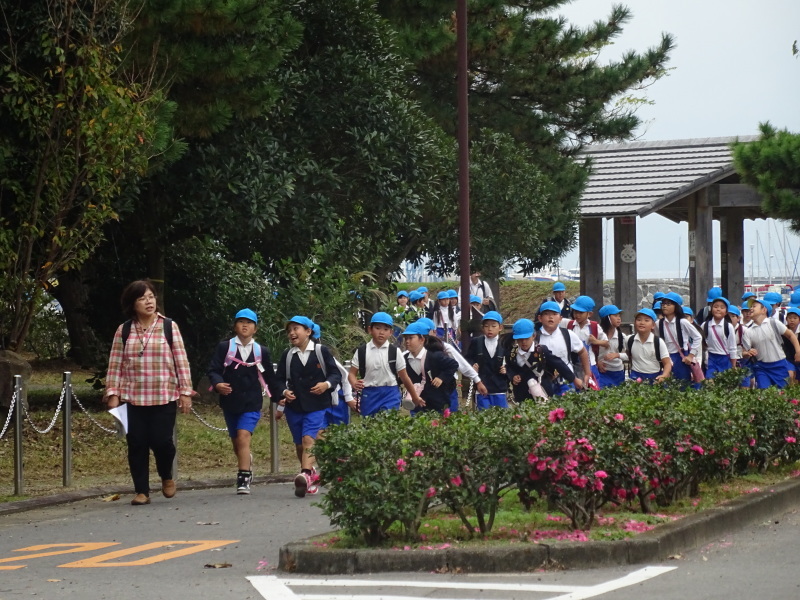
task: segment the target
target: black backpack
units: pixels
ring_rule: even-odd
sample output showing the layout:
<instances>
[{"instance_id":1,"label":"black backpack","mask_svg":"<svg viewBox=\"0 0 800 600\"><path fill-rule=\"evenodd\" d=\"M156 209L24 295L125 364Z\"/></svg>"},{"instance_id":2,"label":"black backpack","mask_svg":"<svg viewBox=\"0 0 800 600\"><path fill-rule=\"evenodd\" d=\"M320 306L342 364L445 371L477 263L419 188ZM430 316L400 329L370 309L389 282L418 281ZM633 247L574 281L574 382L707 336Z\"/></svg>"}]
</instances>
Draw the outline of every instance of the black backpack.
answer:
<instances>
[{"instance_id":1,"label":"black backpack","mask_svg":"<svg viewBox=\"0 0 800 600\"><path fill-rule=\"evenodd\" d=\"M658 335L654 335L654 345L655 355L657 360L660 366L662 359L660 348L660 339ZM629 337L627 341L627 352L629 359L632 363L632 351L633 343L636 335L635 333Z\"/></svg>"},{"instance_id":2,"label":"black backpack","mask_svg":"<svg viewBox=\"0 0 800 600\"><path fill-rule=\"evenodd\" d=\"M362 380L365 376L366 360L366 344L363 344L358 347L357 352L359 367L359 376ZM388 352L388 360L390 368L393 374L397 377L397 369L396 364L398 347L390 342Z\"/></svg>"}]
</instances>

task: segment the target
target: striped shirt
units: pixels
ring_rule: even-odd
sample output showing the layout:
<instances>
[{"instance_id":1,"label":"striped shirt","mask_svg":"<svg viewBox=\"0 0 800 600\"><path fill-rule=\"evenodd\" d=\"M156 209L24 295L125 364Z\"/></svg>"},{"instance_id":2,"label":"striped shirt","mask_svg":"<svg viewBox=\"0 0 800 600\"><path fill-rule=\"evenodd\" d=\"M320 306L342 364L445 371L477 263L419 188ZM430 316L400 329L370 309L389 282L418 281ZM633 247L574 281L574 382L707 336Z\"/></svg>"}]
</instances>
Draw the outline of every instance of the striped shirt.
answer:
<instances>
[{"instance_id":1,"label":"striped shirt","mask_svg":"<svg viewBox=\"0 0 800 600\"><path fill-rule=\"evenodd\" d=\"M159 312L155 324L147 330L141 332L134 321L127 341L123 347L122 334L123 325L119 326L113 339L106 380L106 397L114 395L119 396L122 401L141 406L162 405L177 400L180 395L193 396L193 391L189 364L181 334L177 324L172 324L173 346L171 350L164 334L164 317Z\"/></svg>"}]
</instances>

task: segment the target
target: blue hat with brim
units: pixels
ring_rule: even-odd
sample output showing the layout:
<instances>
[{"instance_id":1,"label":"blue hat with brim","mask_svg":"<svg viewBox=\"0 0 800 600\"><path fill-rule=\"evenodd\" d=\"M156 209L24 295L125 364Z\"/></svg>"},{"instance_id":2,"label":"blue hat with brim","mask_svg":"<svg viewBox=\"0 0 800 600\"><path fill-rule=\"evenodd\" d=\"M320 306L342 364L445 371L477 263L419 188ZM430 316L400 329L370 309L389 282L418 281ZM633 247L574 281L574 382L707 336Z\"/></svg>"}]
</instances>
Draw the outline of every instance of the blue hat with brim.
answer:
<instances>
[{"instance_id":1,"label":"blue hat with brim","mask_svg":"<svg viewBox=\"0 0 800 600\"><path fill-rule=\"evenodd\" d=\"M565 285L561 282L555 282L553 286L552 291L555 292L562 291L566 291L566 289Z\"/></svg>"},{"instance_id":2,"label":"blue hat with brim","mask_svg":"<svg viewBox=\"0 0 800 600\"><path fill-rule=\"evenodd\" d=\"M398 298L402 296L409 297L409 293L408 292L404 290L400 290L397 294L397 296Z\"/></svg>"},{"instance_id":3,"label":"blue hat with brim","mask_svg":"<svg viewBox=\"0 0 800 600\"><path fill-rule=\"evenodd\" d=\"M605 305L599 309L599 317L602 318L612 315L621 314L619 313L624 312L615 305Z\"/></svg>"},{"instance_id":4,"label":"blue hat with brim","mask_svg":"<svg viewBox=\"0 0 800 600\"><path fill-rule=\"evenodd\" d=\"M555 312L561 314L561 309L557 303L553 301L547 301L542 304L539 309L540 315L542 312L549 311Z\"/></svg>"},{"instance_id":5,"label":"blue hat with brim","mask_svg":"<svg viewBox=\"0 0 800 600\"><path fill-rule=\"evenodd\" d=\"M741 317L741 312L739 308L735 305L731 305L728 310L729 314Z\"/></svg>"},{"instance_id":6,"label":"blue hat with brim","mask_svg":"<svg viewBox=\"0 0 800 600\"><path fill-rule=\"evenodd\" d=\"M674 303L679 306L683 305L683 297L675 292L669 292L662 298L662 302L665 301L670 301Z\"/></svg>"},{"instance_id":7,"label":"blue hat with brim","mask_svg":"<svg viewBox=\"0 0 800 600\"><path fill-rule=\"evenodd\" d=\"M423 294L417 291L413 291L409 293L409 299L412 303L420 300L424 298Z\"/></svg>"},{"instance_id":8,"label":"blue hat with brim","mask_svg":"<svg viewBox=\"0 0 800 600\"><path fill-rule=\"evenodd\" d=\"M312 320L305 316L295 315L287 322L287 326L292 323L299 324L308 329L313 330L314 324Z\"/></svg>"},{"instance_id":9,"label":"blue hat with brim","mask_svg":"<svg viewBox=\"0 0 800 600\"><path fill-rule=\"evenodd\" d=\"M532 337L534 333L534 326L533 321L526 319L520 319L515 322L512 328L512 335L513 339L526 339Z\"/></svg>"},{"instance_id":10,"label":"blue hat with brim","mask_svg":"<svg viewBox=\"0 0 800 600\"><path fill-rule=\"evenodd\" d=\"M719 287L713 287L708 290L707 297L707 302L712 302L723 295L723 290Z\"/></svg>"},{"instance_id":11,"label":"blue hat with brim","mask_svg":"<svg viewBox=\"0 0 800 600\"><path fill-rule=\"evenodd\" d=\"M685 307L682 307L684 314L685 315L694 316L694 313L692 308L688 306L683 306Z\"/></svg>"},{"instance_id":12,"label":"blue hat with brim","mask_svg":"<svg viewBox=\"0 0 800 600\"><path fill-rule=\"evenodd\" d=\"M766 308L766 312L768 317L771 316L772 312L772 307L770 303L765 299L764 299L755 298L751 299L753 303L758 303L765 307Z\"/></svg>"},{"instance_id":13,"label":"blue hat with brim","mask_svg":"<svg viewBox=\"0 0 800 600\"><path fill-rule=\"evenodd\" d=\"M458 298L458 293L454 290L447 290L447 297L450 298Z\"/></svg>"},{"instance_id":14,"label":"blue hat with brim","mask_svg":"<svg viewBox=\"0 0 800 600\"><path fill-rule=\"evenodd\" d=\"M790 307L796 307L800 306L800 292L793 292L790 297L789 306Z\"/></svg>"},{"instance_id":15,"label":"blue hat with brim","mask_svg":"<svg viewBox=\"0 0 800 600\"><path fill-rule=\"evenodd\" d=\"M666 295L662 292L655 292L653 295L653 300L656 301L664 298L665 296Z\"/></svg>"},{"instance_id":16,"label":"blue hat with brim","mask_svg":"<svg viewBox=\"0 0 800 600\"><path fill-rule=\"evenodd\" d=\"M720 301L724 302L726 306L727 309L730 310L731 305L729 300L723 296L719 296L711 301L713 306L713 302ZM684 311L685 313L685 308Z\"/></svg>"},{"instance_id":17,"label":"blue hat with brim","mask_svg":"<svg viewBox=\"0 0 800 600\"><path fill-rule=\"evenodd\" d=\"M660 310L662 306L662 304L661 300L659 300L654 303L652 310Z\"/></svg>"},{"instance_id":18,"label":"blue hat with brim","mask_svg":"<svg viewBox=\"0 0 800 600\"><path fill-rule=\"evenodd\" d=\"M655 322L657 319L655 312L651 309L646 307L640 309L636 312L636 316L637 315L641 314L650 318Z\"/></svg>"},{"instance_id":19,"label":"blue hat with brim","mask_svg":"<svg viewBox=\"0 0 800 600\"><path fill-rule=\"evenodd\" d=\"M417 335L426 336L431 331L423 324L419 323L419 321L410 324L402 333L402 335Z\"/></svg>"},{"instance_id":20,"label":"blue hat with brim","mask_svg":"<svg viewBox=\"0 0 800 600\"><path fill-rule=\"evenodd\" d=\"M316 339L320 339L321 337L321 328L318 324L314 323L312 329L312 337Z\"/></svg>"},{"instance_id":21,"label":"blue hat with brim","mask_svg":"<svg viewBox=\"0 0 800 600\"><path fill-rule=\"evenodd\" d=\"M475 295L470 295L470 303L479 303L479 305L482 301L482 300L479 296Z\"/></svg>"},{"instance_id":22,"label":"blue hat with brim","mask_svg":"<svg viewBox=\"0 0 800 600\"><path fill-rule=\"evenodd\" d=\"M745 292L742 296L742 301L744 301L750 298L756 297L756 294L752 292Z\"/></svg>"},{"instance_id":23,"label":"blue hat with brim","mask_svg":"<svg viewBox=\"0 0 800 600\"><path fill-rule=\"evenodd\" d=\"M486 321L491 320L495 321L502 325L503 321L503 318L499 312L495 311L490 311L484 314L482 318L482 322Z\"/></svg>"},{"instance_id":24,"label":"blue hat with brim","mask_svg":"<svg viewBox=\"0 0 800 600\"><path fill-rule=\"evenodd\" d=\"M417 324L426 328L426 332L430 332L431 330L435 329L435 323L430 319L426 317L421 318L414 322L414 324Z\"/></svg>"},{"instance_id":25,"label":"blue hat with brim","mask_svg":"<svg viewBox=\"0 0 800 600\"><path fill-rule=\"evenodd\" d=\"M581 312L589 312L593 311L595 307L595 303L593 299L587 296L578 296L575 300L570 307L572 311Z\"/></svg>"},{"instance_id":26,"label":"blue hat with brim","mask_svg":"<svg viewBox=\"0 0 800 600\"><path fill-rule=\"evenodd\" d=\"M448 299L449 297L448 291L444 290L437 293L437 300L439 300Z\"/></svg>"},{"instance_id":27,"label":"blue hat with brim","mask_svg":"<svg viewBox=\"0 0 800 600\"><path fill-rule=\"evenodd\" d=\"M423 286L421 286L417 288L416 291L422 294L427 293L428 291L427 287Z\"/></svg>"},{"instance_id":28,"label":"blue hat with brim","mask_svg":"<svg viewBox=\"0 0 800 600\"><path fill-rule=\"evenodd\" d=\"M786 310L786 314L794 314L798 316L800 316L800 308L795 307L791 307Z\"/></svg>"},{"instance_id":29,"label":"blue hat with brim","mask_svg":"<svg viewBox=\"0 0 800 600\"><path fill-rule=\"evenodd\" d=\"M782 297L780 293L774 292L769 292L764 295L763 299L771 304L780 304L782 301Z\"/></svg>"},{"instance_id":30,"label":"blue hat with brim","mask_svg":"<svg viewBox=\"0 0 800 600\"><path fill-rule=\"evenodd\" d=\"M255 312L248 308L244 308L236 313L235 317L235 321L242 319L247 319L257 324L258 322L258 318Z\"/></svg>"},{"instance_id":31,"label":"blue hat with brim","mask_svg":"<svg viewBox=\"0 0 800 600\"><path fill-rule=\"evenodd\" d=\"M377 312L372 315L370 322L370 325L381 324L392 326L393 324L393 319L388 313L384 312Z\"/></svg>"}]
</instances>

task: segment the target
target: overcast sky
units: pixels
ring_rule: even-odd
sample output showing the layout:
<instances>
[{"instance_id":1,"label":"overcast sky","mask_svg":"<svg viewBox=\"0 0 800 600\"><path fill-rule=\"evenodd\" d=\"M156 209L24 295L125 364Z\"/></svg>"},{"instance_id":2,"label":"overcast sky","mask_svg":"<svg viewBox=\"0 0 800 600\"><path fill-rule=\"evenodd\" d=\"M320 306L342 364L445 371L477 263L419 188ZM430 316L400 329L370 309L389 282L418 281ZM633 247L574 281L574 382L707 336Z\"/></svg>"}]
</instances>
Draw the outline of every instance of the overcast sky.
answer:
<instances>
[{"instance_id":1,"label":"overcast sky","mask_svg":"<svg viewBox=\"0 0 800 600\"><path fill-rule=\"evenodd\" d=\"M628 50L642 51L657 44L662 32L672 33L677 43L668 66L673 67L670 75L649 88L647 95L655 104L641 108L638 114L645 122L640 139L651 141L758 134L758 123L769 120L776 127L800 133L800 60L791 53L793 41L800 38L800 0L630 0L621 3L632 9L633 17L615 44L603 50L602 56L612 61ZM688 229L686 224L677 225L657 214L638 220L638 265L640 277L673 277L686 274ZM790 271L800 249L800 238L785 232L783 221L745 221L745 277L750 277L749 262L766 277L768 262L775 280L782 278L786 264ZM613 4L610 0L575 0L557 11L576 25L585 26L608 15ZM577 250L562 259L562 267L573 268L578 264ZM607 256L605 278L613 275L613 258L609 249L603 252ZM758 242L763 249L759 256L751 256L750 248ZM714 222L715 249L718 245L719 226ZM719 275L719 255L715 252L715 275ZM788 248L793 257L784 260L784 248ZM613 244L612 226L607 239ZM678 239L683 245L679 258Z\"/></svg>"}]
</instances>

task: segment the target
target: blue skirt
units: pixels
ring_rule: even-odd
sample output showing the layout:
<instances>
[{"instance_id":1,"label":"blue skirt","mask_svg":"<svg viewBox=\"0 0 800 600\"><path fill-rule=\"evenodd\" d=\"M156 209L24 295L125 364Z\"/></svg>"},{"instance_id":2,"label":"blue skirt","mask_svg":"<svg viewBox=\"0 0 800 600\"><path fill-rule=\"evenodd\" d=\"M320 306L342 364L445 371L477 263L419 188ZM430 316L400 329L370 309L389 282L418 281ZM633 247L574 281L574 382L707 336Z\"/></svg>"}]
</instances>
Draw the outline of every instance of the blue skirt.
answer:
<instances>
[{"instance_id":1,"label":"blue skirt","mask_svg":"<svg viewBox=\"0 0 800 600\"><path fill-rule=\"evenodd\" d=\"M704 377L709 378L713 377L715 373L723 372L731 368L730 358L726 355L717 354L708 352L708 365Z\"/></svg>"},{"instance_id":2,"label":"blue skirt","mask_svg":"<svg viewBox=\"0 0 800 600\"><path fill-rule=\"evenodd\" d=\"M452 412L459 412L459 404L458 389L457 387L453 389L450 395L450 399L449 410Z\"/></svg>"},{"instance_id":3,"label":"blue skirt","mask_svg":"<svg viewBox=\"0 0 800 600\"><path fill-rule=\"evenodd\" d=\"M680 353L675 353L670 355L673 366L671 375L675 379L687 381L691 381L691 368L683 362Z\"/></svg>"},{"instance_id":4,"label":"blue skirt","mask_svg":"<svg viewBox=\"0 0 800 600\"><path fill-rule=\"evenodd\" d=\"M344 424L350 424L350 408L344 400L344 393L339 389L339 402L337 406L331 406L326 410L325 425L326 428L331 425Z\"/></svg>"},{"instance_id":5,"label":"blue skirt","mask_svg":"<svg viewBox=\"0 0 800 600\"><path fill-rule=\"evenodd\" d=\"M491 407L497 407L508 408L507 398L505 393L491 394L485 395L476 392L476 408L480 411L485 410Z\"/></svg>"},{"instance_id":6,"label":"blue skirt","mask_svg":"<svg viewBox=\"0 0 800 600\"><path fill-rule=\"evenodd\" d=\"M395 386L373 386L365 387L361 393L360 410L362 416L370 416L384 410L399 410L401 403L401 396L399 387Z\"/></svg>"},{"instance_id":7,"label":"blue skirt","mask_svg":"<svg viewBox=\"0 0 800 600\"><path fill-rule=\"evenodd\" d=\"M621 385L625 379L625 370L620 370L618 371L607 371L604 373L599 373L598 383L601 388L613 387Z\"/></svg>"},{"instance_id":8,"label":"blue skirt","mask_svg":"<svg viewBox=\"0 0 800 600\"><path fill-rule=\"evenodd\" d=\"M785 358L784 360L768 363L758 361L754 363L752 368L756 383L756 388L763 389L773 386L780 388L784 388L787 384L788 376L788 370Z\"/></svg>"}]
</instances>

